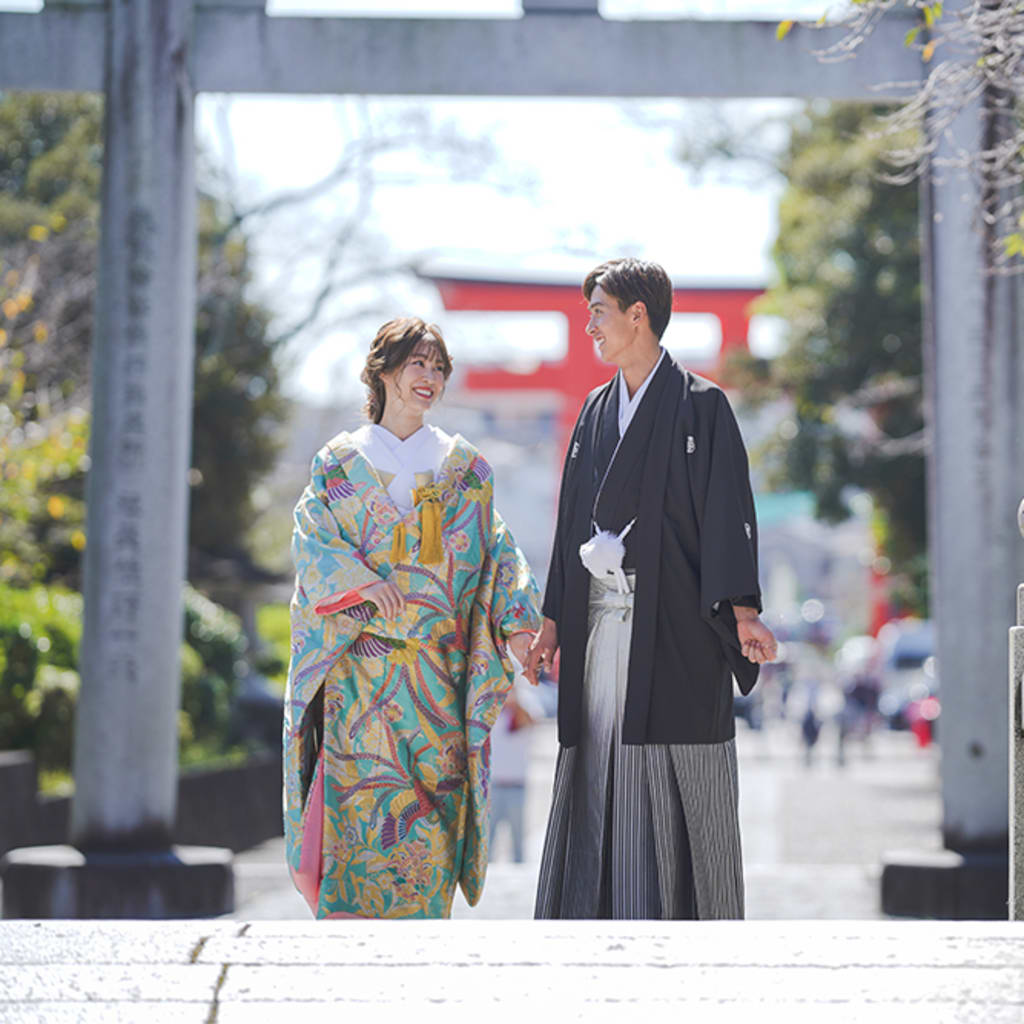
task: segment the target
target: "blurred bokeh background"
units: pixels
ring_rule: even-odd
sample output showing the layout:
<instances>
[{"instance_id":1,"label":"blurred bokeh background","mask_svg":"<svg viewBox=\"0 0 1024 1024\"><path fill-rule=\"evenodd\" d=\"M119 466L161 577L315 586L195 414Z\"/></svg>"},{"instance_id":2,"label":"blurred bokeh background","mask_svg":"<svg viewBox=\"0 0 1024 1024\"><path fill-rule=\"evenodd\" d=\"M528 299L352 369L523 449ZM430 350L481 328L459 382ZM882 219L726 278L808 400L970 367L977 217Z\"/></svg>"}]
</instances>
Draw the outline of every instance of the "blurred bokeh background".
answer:
<instances>
[{"instance_id":1,"label":"blurred bokeh background","mask_svg":"<svg viewBox=\"0 0 1024 1024\"><path fill-rule=\"evenodd\" d=\"M766 617L784 644L753 696L738 703L751 879L770 865L841 865L860 881L848 905L801 903L799 883L767 916L861 916L875 864L889 837L937 844L935 744L941 741L941 698L927 593L917 188L886 181L885 141L869 130L880 109L841 103L229 97L202 94L197 111L201 195L190 531L178 744L183 771L208 771L276 759L287 658L290 514L319 445L362 420L359 372L369 340L381 321L408 312L441 324L457 366L434 422L477 443L496 469L498 503L543 587L567 422L602 371L582 330L580 281L595 262L630 254L663 263L678 289L676 313L664 343L676 358L729 389L749 449L759 514ZM0 92L0 750L31 753L47 800L68 795L81 616L92 320L103 138L101 96ZM531 741L528 861L536 859L553 748L551 688ZM502 15L515 4L391 4L372 12ZM601 8L607 17L691 14L683 4L618 0ZM279 1L270 12L360 13L355 3ZM702 6L715 17L776 17L770 2ZM255 895L273 875L274 846L252 858ZM847 829L815 827L848 799ZM0 820L5 850L26 838ZM530 884L513 871L505 888L521 894ZM493 852L500 863L512 852L502 832ZM244 849L267 834L219 841ZM874 840L851 845L850 829ZM919 830L901 838L898 821Z\"/></svg>"}]
</instances>

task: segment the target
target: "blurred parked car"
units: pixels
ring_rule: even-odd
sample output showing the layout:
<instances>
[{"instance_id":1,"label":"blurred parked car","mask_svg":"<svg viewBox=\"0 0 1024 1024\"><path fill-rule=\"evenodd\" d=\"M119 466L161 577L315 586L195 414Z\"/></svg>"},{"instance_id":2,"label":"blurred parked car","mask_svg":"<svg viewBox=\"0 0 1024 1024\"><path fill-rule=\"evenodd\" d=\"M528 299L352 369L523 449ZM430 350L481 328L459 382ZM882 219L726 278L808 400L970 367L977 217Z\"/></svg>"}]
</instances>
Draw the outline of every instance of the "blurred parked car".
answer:
<instances>
[{"instance_id":1,"label":"blurred parked car","mask_svg":"<svg viewBox=\"0 0 1024 1024\"><path fill-rule=\"evenodd\" d=\"M937 665L934 653L935 641L934 624L929 620L908 619L889 622L879 633L879 641L882 648L882 691L879 701L879 711L892 729L912 729L922 746L934 739L941 706Z\"/></svg>"}]
</instances>

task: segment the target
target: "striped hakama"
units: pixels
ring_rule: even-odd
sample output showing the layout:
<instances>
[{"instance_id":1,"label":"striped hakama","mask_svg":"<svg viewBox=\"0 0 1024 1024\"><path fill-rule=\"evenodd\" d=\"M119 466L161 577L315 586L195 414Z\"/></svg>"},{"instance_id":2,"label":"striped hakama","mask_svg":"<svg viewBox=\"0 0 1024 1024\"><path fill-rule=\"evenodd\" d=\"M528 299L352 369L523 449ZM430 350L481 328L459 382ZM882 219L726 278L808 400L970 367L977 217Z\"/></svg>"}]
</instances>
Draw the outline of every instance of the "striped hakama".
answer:
<instances>
[{"instance_id":1,"label":"striped hakama","mask_svg":"<svg viewBox=\"0 0 1024 1024\"><path fill-rule=\"evenodd\" d=\"M620 741L627 682L633 603L633 575L629 574L630 592L625 594L598 579L591 578L583 700L583 734L579 745L559 748L552 804L541 865L535 914L536 918L691 919L739 919L745 911L738 817L738 780L735 740L710 744L624 745Z\"/></svg>"}]
</instances>

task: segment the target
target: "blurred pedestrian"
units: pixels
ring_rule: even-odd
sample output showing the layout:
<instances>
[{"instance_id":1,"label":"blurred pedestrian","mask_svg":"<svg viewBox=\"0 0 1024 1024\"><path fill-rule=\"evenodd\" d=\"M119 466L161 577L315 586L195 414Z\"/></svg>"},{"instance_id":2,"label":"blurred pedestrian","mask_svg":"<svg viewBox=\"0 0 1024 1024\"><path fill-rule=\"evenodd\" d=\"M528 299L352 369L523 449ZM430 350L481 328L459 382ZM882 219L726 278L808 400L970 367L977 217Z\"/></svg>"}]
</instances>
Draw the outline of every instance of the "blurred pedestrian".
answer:
<instances>
[{"instance_id":1,"label":"blurred pedestrian","mask_svg":"<svg viewBox=\"0 0 1024 1024\"><path fill-rule=\"evenodd\" d=\"M619 367L613 380L588 395L574 430L563 472L555 537L543 610L545 619L531 649L528 677L561 653L558 719L560 741L553 800L541 866L536 915L543 918L735 918L743 916L743 886L737 810L738 794L732 675L744 694L752 690L761 664L775 657L775 638L760 619L756 524L744 446L728 400L718 387L677 365L659 344L673 307L672 283L659 265L626 258L603 263L588 274L582 288L591 314L588 329L603 360Z\"/></svg>"},{"instance_id":2,"label":"blurred pedestrian","mask_svg":"<svg viewBox=\"0 0 1024 1024\"><path fill-rule=\"evenodd\" d=\"M452 366L441 331L415 317L385 322L374 339L361 378L368 388L367 425L329 440L312 461L312 480L296 506L292 549L297 575L292 607L292 654L285 703L285 831L288 863L299 889L318 917L448 917L457 882L471 905L480 898L487 862L487 737L514 676L509 650L523 660L538 620L536 584L522 554L492 504L492 469L472 445L425 423L425 416L441 396Z\"/></svg>"},{"instance_id":3,"label":"blurred pedestrian","mask_svg":"<svg viewBox=\"0 0 1024 1024\"><path fill-rule=\"evenodd\" d=\"M881 689L881 683L876 673L863 668L847 680L843 688L843 705L837 717L838 744L837 759L840 766L845 765L847 745L850 739L859 738L866 750L877 718Z\"/></svg>"},{"instance_id":4,"label":"blurred pedestrian","mask_svg":"<svg viewBox=\"0 0 1024 1024\"><path fill-rule=\"evenodd\" d=\"M813 702L809 700L800 724L801 738L804 749L804 764L809 767L812 762L812 752L819 739L822 724Z\"/></svg>"}]
</instances>

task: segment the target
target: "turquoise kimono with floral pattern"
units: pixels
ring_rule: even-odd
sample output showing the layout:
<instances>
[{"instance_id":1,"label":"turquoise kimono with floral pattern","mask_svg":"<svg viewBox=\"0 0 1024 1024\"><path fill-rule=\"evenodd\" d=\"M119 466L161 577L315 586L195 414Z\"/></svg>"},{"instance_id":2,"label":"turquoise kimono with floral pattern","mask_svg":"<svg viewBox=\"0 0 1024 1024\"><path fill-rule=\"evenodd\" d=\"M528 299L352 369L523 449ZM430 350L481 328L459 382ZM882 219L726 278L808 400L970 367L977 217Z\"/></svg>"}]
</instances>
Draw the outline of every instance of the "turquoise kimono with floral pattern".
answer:
<instances>
[{"instance_id":1,"label":"turquoise kimono with floral pattern","mask_svg":"<svg viewBox=\"0 0 1024 1024\"><path fill-rule=\"evenodd\" d=\"M292 651L285 703L284 742L284 802L287 857L294 878L319 918L345 914L372 917L447 917L458 882L471 906L479 900L487 865L489 733L514 677L505 642L514 633L538 628L538 593L530 569L493 505L493 470L475 448L456 434L431 490L431 516L418 504L406 515L393 503L376 471L345 432L326 444L312 462L312 479L296 507L292 551L297 574L291 609ZM398 619L388 620L357 589L385 579L401 588L406 604ZM440 507L440 561L420 564L421 530L436 529Z\"/></svg>"}]
</instances>

